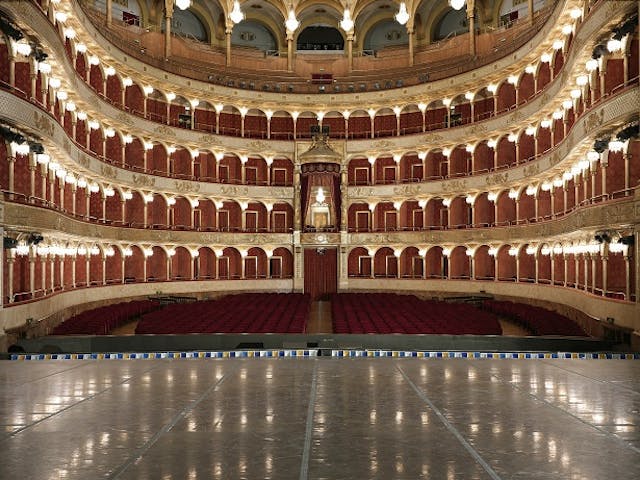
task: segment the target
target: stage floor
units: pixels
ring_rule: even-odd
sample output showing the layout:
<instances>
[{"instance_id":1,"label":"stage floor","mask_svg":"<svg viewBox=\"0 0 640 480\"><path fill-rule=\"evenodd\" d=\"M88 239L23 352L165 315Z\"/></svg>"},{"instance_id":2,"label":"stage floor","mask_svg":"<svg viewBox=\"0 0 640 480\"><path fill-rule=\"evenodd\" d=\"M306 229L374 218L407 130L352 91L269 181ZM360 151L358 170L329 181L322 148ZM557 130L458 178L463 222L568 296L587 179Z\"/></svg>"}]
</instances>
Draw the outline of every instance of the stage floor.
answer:
<instances>
[{"instance_id":1,"label":"stage floor","mask_svg":"<svg viewBox=\"0 0 640 480\"><path fill-rule=\"evenodd\" d=\"M57 479L279 479L527 479L640 479L640 360L519 360L379 358L321 358L127 360L0 361L0 478Z\"/></svg>"}]
</instances>

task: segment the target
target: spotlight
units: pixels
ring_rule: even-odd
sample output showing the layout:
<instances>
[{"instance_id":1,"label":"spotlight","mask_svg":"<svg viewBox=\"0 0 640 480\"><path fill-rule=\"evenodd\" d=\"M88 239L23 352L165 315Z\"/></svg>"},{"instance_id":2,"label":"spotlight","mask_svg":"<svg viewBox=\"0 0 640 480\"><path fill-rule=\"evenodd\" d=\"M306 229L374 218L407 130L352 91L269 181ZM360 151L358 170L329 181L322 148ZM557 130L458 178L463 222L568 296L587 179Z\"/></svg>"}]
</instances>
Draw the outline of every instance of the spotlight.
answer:
<instances>
[{"instance_id":1,"label":"spotlight","mask_svg":"<svg viewBox=\"0 0 640 480\"><path fill-rule=\"evenodd\" d=\"M3 237L3 248L6 249L12 249L17 247L18 241L15 239L8 237Z\"/></svg>"},{"instance_id":2,"label":"spotlight","mask_svg":"<svg viewBox=\"0 0 640 480\"><path fill-rule=\"evenodd\" d=\"M606 139L597 139L594 143L593 148L597 153L601 153L608 149L609 138L604 138Z\"/></svg>"}]
</instances>

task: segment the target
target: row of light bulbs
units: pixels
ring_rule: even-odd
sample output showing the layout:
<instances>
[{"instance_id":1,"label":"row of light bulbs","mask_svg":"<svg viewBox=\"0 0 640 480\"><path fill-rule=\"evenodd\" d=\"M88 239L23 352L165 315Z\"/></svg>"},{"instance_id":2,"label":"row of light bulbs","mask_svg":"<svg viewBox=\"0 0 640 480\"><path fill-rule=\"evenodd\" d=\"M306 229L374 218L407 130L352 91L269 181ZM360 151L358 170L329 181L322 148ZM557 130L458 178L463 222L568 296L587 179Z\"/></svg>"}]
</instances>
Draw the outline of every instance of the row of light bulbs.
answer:
<instances>
[{"instance_id":1,"label":"row of light bulbs","mask_svg":"<svg viewBox=\"0 0 640 480\"><path fill-rule=\"evenodd\" d=\"M96 256L102 254L106 257L113 257L115 254L115 248L111 245L103 245L99 246L95 244L88 248L83 244L78 244L74 245L70 244L63 245L56 243L48 244L40 244L31 246L24 241L19 241L16 247L11 249L16 256L26 256L33 252L41 257L52 256L64 257L67 256L73 257L78 256ZM198 249L202 247L182 245L172 245L166 246L156 245L164 250L167 256L171 257L175 256L177 247L181 247L186 248L192 258L197 258L200 253ZM151 257L154 253L153 246L140 246L142 253L145 258ZM234 246L230 247L226 247L236 249L242 258L248 257L249 247ZM133 249L129 246L119 246L123 256L128 257L133 256ZM216 256L220 257L224 256L224 251L225 247L220 246L214 246L210 247ZM275 248L263 247L258 247L263 250L268 258L273 257Z\"/></svg>"},{"instance_id":2,"label":"row of light bulbs","mask_svg":"<svg viewBox=\"0 0 640 480\"><path fill-rule=\"evenodd\" d=\"M599 61L591 58L586 64L587 72L591 72L599 67ZM617 40L610 40L610 52L622 48L624 42ZM579 75L576 80L578 86L582 87L588 83L588 75ZM513 85L518 85L519 75L511 75L507 78L507 82ZM570 11L571 18L579 19L583 12L577 8ZM581 97L581 89L575 89L570 92L571 99L575 100ZM564 40L556 40L553 44L554 51L564 48ZM549 53L543 53L540 60L543 63L549 63L553 59ZM100 59L95 55L89 55L89 64L98 66ZM106 76L111 76L117 73L114 67L106 66L104 70ZM498 84L489 84L486 89L495 96L498 88ZM64 22L67 18L66 13L58 11L55 15L57 20ZM125 87L133 85L133 80L129 77L124 77L121 82ZM562 30L565 35L573 33L573 26L565 25ZM143 86L143 91L147 96L154 92L153 86ZM167 101L171 102L176 98L176 94L168 91L165 95ZM242 117L246 116L249 109L241 105L238 109ZM86 52L86 45L78 43L75 50L84 53ZM535 73L535 65L530 65L525 68L525 73ZM475 96L473 92L466 92L465 99L472 101ZM572 101L568 100L562 103L565 110L572 107ZM447 108L451 106L452 100L445 97L442 101ZM58 92L58 98L64 100L69 96L66 92ZM193 109L198 105L200 101L196 99L188 101ZM326 113L320 110L316 115L320 123ZM419 103L418 108L424 113L427 107L427 103ZM218 114L222 111L224 105L216 103L215 108ZM350 116L351 112L346 109L342 114L346 120ZM264 112L270 120L274 112L268 109ZM301 112L290 112L295 122ZM394 113L398 116L402 110L399 106L393 108ZM60 84L58 79L53 79L53 88L58 88ZM377 112L375 109L368 109L369 115L373 118ZM50 67L47 63L43 69L50 71ZM71 102L69 110L76 106Z\"/></svg>"},{"instance_id":3,"label":"row of light bulbs","mask_svg":"<svg viewBox=\"0 0 640 480\"><path fill-rule=\"evenodd\" d=\"M62 245L54 243L50 245L42 244L31 246L21 240L13 250L16 256L28 256L32 250L39 256L56 256L60 257L71 256L96 256L102 254L106 257L112 257L116 254L113 245L105 245L101 248L96 244L88 248L83 245ZM516 258L525 245L524 253L530 256L539 254L544 256L563 255L604 254L605 244L591 241L587 242L583 241L575 243L568 242L556 244L550 247L548 243L542 244L529 243L519 246L513 246L509 244L508 255ZM418 255L424 258L431 248L440 247L445 257L450 257L456 246L444 245L432 245L419 247L407 246L393 248L393 253L398 259L408 248L418 248ZM177 247L186 248L192 258L197 258L200 254L199 247L180 245L160 246L170 258L175 256ZM628 253L628 245L613 242L607 244L609 253L613 254L622 253L625 257ZM154 251L152 246L141 247L142 254L146 258L153 256ZM248 257L249 248L235 246L230 248L236 249L242 258ZM498 246L489 246L487 253L492 257L496 257L502 247ZM133 256L133 249L129 246L121 247L122 256L127 257ZM465 253L469 257L474 257L480 247L466 247ZM377 251L386 247L365 247L369 256L374 257ZM215 256L220 257L224 256L224 247L212 247ZM262 248L268 258L272 257L274 253L274 248Z\"/></svg>"}]
</instances>

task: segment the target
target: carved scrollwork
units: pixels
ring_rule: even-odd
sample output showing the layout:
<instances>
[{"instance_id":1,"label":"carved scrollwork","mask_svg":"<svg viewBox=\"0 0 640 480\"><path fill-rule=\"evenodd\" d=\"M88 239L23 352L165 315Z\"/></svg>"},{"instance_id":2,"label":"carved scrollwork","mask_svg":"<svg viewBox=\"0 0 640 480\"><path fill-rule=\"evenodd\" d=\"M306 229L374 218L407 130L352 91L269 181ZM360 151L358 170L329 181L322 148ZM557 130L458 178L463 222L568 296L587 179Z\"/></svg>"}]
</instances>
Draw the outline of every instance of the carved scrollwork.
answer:
<instances>
[{"instance_id":1,"label":"carved scrollwork","mask_svg":"<svg viewBox=\"0 0 640 480\"><path fill-rule=\"evenodd\" d=\"M154 131L154 132L164 136L171 137L176 137L176 135L174 131L170 127L162 125L163 126L158 126Z\"/></svg>"},{"instance_id":2,"label":"carved scrollwork","mask_svg":"<svg viewBox=\"0 0 640 480\"><path fill-rule=\"evenodd\" d=\"M132 118L125 113L123 112L118 113L115 118L120 122L121 122L130 126L134 126L136 124L135 123Z\"/></svg>"},{"instance_id":3,"label":"carved scrollwork","mask_svg":"<svg viewBox=\"0 0 640 480\"><path fill-rule=\"evenodd\" d=\"M101 174L106 177L108 178L113 179L117 178L118 172L114 167L107 165L102 165L101 168Z\"/></svg>"},{"instance_id":4,"label":"carved scrollwork","mask_svg":"<svg viewBox=\"0 0 640 480\"><path fill-rule=\"evenodd\" d=\"M133 177L133 182L136 186L141 187L151 187L155 185L155 178L148 176L144 175L140 175L134 174Z\"/></svg>"},{"instance_id":5,"label":"carved scrollwork","mask_svg":"<svg viewBox=\"0 0 640 480\"><path fill-rule=\"evenodd\" d=\"M176 191L183 193L195 193L200 191L200 185L201 184L187 181L178 181L177 179L174 183Z\"/></svg>"},{"instance_id":6,"label":"carved scrollwork","mask_svg":"<svg viewBox=\"0 0 640 480\"><path fill-rule=\"evenodd\" d=\"M602 125L604 121L604 109L601 108L597 111L593 112L588 116L586 121L584 125L585 131L588 133L596 129Z\"/></svg>"},{"instance_id":7,"label":"carved scrollwork","mask_svg":"<svg viewBox=\"0 0 640 480\"><path fill-rule=\"evenodd\" d=\"M402 186L397 186L393 188L393 193L396 195L414 195L419 193L423 190L421 185L400 185Z\"/></svg>"},{"instance_id":8,"label":"carved scrollwork","mask_svg":"<svg viewBox=\"0 0 640 480\"><path fill-rule=\"evenodd\" d=\"M523 176L526 177L532 176L538 174L540 171L540 166L537 164L531 164L533 165L528 165L524 167L523 172Z\"/></svg>"},{"instance_id":9,"label":"carved scrollwork","mask_svg":"<svg viewBox=\"0 0 640 480\"><path fill-rule=\"evenodd\" d=\"M487 176L486 179L486 184L487 186L491 186L501 184L503 184L507 182L509 177L509 173L507 172L503 172L505 173L496 173L492 175Z\"/></svg>"},{"instance_id":10,"label":"carved scrollwork","mask_svg":"<svg viewBox=\"0 0 640 480\"><path fill-rule=\"evenodd\" d=\"M221 189L221 193L224 195L248 195L249 190L248 187L228 186L222 186Z\"/></svg>"},{"instance_id":11,"label":"carved scrollwork","mask_svg":"<svg viewBox=\"0 0 640 480\"><path fill-rule=\"evenodd\" d=\"M441 187L443 191L448 192L457 191L459 192L466 191L467 187L467 180L454 180L446 182L442 182Z\"/></svg>"},{"instance_id":12,"label":"carved scrollwork","mask_svg":"<svg viewBox=\"0 0 640 480\"><path fill-rule=\"evenodd\" d=\"M43 134L50 137L54 136L54 125L53 121L43 114L39 114L38 112L34 112L34 126Z\"/></svg>"}]
</instances>

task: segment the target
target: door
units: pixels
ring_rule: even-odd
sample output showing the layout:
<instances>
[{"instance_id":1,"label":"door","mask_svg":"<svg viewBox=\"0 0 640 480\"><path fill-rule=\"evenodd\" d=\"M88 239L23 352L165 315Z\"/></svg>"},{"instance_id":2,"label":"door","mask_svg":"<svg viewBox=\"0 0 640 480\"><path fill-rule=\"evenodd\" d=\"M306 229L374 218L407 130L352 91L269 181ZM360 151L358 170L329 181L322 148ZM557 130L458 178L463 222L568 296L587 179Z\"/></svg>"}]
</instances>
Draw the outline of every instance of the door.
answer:
<instances>
[{"instance_id":1,"label":"door","mask_svg":"<svg viewBox=\"0 0 640 480\"><path fill-rule=\"evenodd\" d=\"M337 265L337 248L317 247L319 248L306 248L304 251L304 292L310 294L313 300L317 300L322 299L333 293L337 292L337 276L338 272Z\"/></svg>"}]
</instances>

